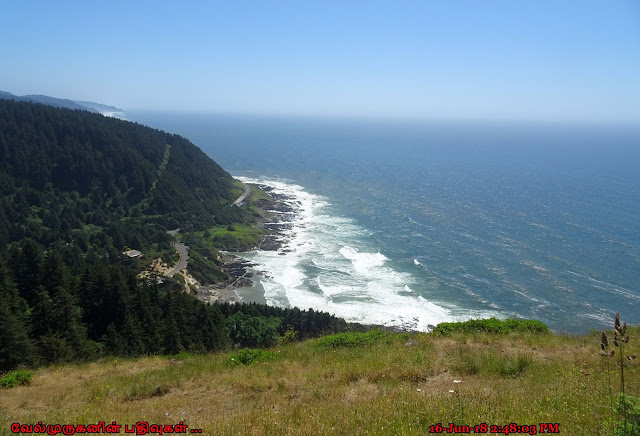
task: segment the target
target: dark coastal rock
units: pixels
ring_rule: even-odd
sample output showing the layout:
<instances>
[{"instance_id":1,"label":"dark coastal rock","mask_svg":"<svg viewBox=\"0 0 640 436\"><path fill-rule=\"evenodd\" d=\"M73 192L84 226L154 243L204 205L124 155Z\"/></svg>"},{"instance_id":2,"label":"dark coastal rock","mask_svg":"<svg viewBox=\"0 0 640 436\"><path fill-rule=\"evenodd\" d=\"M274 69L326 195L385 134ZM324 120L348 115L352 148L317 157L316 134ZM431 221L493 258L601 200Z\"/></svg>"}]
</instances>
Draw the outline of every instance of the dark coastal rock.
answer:
<instances>
[{"instance_id":1,"label":"dark coastal rock","mask_svg":"<svg viewBox=\"0 0 640 436\"><path fill-rule=\"evenodd\" d=\"M287 235L294 227L292 223L296 221L301 203L286 195L273 193L274 189L265 185L256 185L271 196L273 200L259 200L254 204L267 213L268 218L263 218L263 222L259 226L266 232L259 246L259 250L270 251L277 251L282 257L293 250L287 248L283 249L288 243ZM209 302L220 301L220 293L243 287L252 287L254 274L247 269L258 265L245 259L225 253L220 260L220 266L229 275L229 279L212 285L201 287L198 291L198 298ZM263 271L259 271L255 274L269 279L269 274ZM236 301L235 297L226 297L227 301Z\"/></svg>"},{"instance_id":2,"label":"dark coastal rock","mask_svg":"<svg viewBox=\"0 0 640 436\"><path fill-rule=\"evenodd\" d=\"M294 208L289 205L285 203L275 203L275 204L271 206L271 210L279 212L289 213L293 213L294 212Z\"/></svg>"},{"instance_id":3,"label":"dark coastal rock","mask_svg":"<svg viewBox=\"0 0 640 436\"><path fill-rule=\"evenodd\" d=\"M280 241L276 240L274 235L267 235L260 246L260 249L266 251L277 251L281 246L282 245Z\"/></svg>"}]
</instances>

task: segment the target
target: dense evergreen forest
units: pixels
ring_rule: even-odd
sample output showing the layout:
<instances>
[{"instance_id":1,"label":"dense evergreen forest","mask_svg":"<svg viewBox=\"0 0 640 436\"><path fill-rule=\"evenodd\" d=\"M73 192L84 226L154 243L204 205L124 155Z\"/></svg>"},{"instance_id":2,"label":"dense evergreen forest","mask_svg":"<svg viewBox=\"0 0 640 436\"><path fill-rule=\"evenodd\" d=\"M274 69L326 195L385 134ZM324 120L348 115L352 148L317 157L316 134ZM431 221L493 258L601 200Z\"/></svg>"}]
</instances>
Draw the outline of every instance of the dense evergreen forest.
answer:
<instances>
[{"instance_id":1,"label":"dense evergreen forest","mask_svg":"<svg viewBox=\"0 0 640 436\"><path fill-rule=\"evenodd\" d=\"M246 220L242 209L229 206L236 199L231 195L232 177L194 145L184 138L137 124L82 111L67 110L31 103L0 100L0 229L4 244L29 236L45 242L71 238L71 230L86 225L113 225L112 233L118 234L118 222L128 229L132 225L154 223L166 228L200 228Z\"/></svg>"},{"instance_id":2,"label":"dense evergreen forest","mask_svg":"<svg viewBox=\"0 0 640 436\"><path fill-rule=\"evenodd\" d=\"M233 206L232 177L188 140L162 131L84 111L55 108L33 103L0 100L0 372L17 367L93 358L105 355L175 354L182 351L203 352L234 346L268 346L277 342L282 335L306 337L347 328L346 322L325 313L254 305L205 305L169 279L162 284L138 279L141 263L120 254L127 247L160 253L171 251L168 229L203 230L211 226L252 221L246 209Z\"/></svg>"}]
</instances>

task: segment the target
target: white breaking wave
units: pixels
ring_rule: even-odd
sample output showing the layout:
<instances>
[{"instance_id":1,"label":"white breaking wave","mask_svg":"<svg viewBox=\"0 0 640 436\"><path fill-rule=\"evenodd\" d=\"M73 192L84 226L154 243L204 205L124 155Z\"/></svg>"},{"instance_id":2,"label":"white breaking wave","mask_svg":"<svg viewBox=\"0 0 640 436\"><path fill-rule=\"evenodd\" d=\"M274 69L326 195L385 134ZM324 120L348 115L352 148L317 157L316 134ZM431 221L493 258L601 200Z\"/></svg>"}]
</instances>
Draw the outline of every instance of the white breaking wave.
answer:
<instances>
[{"instance_id":1,"label":"white breaking wave","mask_svg":"<svg viewBox=\"0 0 640 436\"><path fill-rule=\"evenodd\" d=\"M128 120L124 111L103 111L101 112L100 112L103 116L115 118L126 121Z\"/></svg>"},{"instance_id":2,"label":"white breaking wave","mask_svg":"<svg viewBox=\"0 0 640 436\"><path fill-rule=\"evenodd\" d=\"M373 269L378 267L382 267L387 259L385 256L380 253L360 253L355 249L351 247L345 246L338 251L347 259L351 261L355 270L362 274L368 274L374 272Z\"/></svg>"},{"instance_id":3,"label":"white breaking wave","mask_svg":"<svg viewBox=\"0 0 640 436\"><path fill-rule=\"evenodd\" d=\"M411 289L414 279L411 274L394 269L389 263L389 259L374 246L368 237L369 232L351 219L335 214L326 198L306 192L302 187L284 180L239 178L243 182L261 184L271 187L275 194L286 195L297 212L286 233L287 241L279 252L258 250L245 255L260 266L254 269L267 272L266 276L257 276L265 291L265 298L268 304L278 306L296 306L300 308L327 311L348 321L400 327L408 329L426 331L429 325L460 319L449 310L426 299Z\"/></svg>"}]
</instances>

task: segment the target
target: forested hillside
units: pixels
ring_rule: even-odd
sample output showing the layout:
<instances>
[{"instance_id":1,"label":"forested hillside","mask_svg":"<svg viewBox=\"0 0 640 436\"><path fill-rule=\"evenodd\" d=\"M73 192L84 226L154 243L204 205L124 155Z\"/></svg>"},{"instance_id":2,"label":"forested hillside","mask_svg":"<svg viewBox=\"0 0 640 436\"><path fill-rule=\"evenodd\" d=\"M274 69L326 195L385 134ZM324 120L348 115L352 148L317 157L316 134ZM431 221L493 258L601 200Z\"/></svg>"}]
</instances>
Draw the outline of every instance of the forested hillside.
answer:
<instances>
[{"instance_id":1,"label":"forested hillside","mask_svg":"<svg viewBox=\"0 0 640 436\"><path fill-rule=\"evenodd\" d=\"M34 365L91 358L107 354L122 355L172 354L183 351L202 352L225 348L231 345L270 345L291 326L303 336L343 328L346 323L327 314L252 306L249 312L207 305L181 290L170 278L162 284L141 281L136 276L152 256L169 256L173 251L167 230L179 227L186 231L204 230L212 226L252 221L246 209L233 206L233 178L187 139L137 124L83 111L55 108L33 103L0 100L0 372L21 365ZM127 247L145 251L146 259L131 259L121 254Z\"/></svg>"},{"instance_id":2,"label":"forested hillside","mask_svg":"<svg viewBox=\"0 0 640 436\"><path fill-rule=\"evenodd\" d=\"M0 100L0 235L4 244L28 236L47 243L60 239L71 240L71 230L84 225L106 225L156 223L165 228L184 227L201 227L244 220L243 210L230 206L234 199L230 191L233 181L231 176L186 139L137 124L86 112L59 109L37 104ZM116 240L114 245L120 250L123 241ZM118 237L118 230L114 229L113 234Z\"/></svg>"}]
</instances>

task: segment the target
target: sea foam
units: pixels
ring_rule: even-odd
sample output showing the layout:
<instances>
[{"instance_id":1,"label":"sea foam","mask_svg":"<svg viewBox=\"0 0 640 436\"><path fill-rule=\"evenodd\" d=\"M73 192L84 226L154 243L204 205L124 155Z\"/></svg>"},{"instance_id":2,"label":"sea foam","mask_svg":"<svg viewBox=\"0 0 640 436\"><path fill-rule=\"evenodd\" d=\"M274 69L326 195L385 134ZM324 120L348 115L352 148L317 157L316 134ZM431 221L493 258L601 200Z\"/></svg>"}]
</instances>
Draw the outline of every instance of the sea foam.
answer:
<instances>
[{"instance_id":1,"label":"sea foam","mask_svg":"<svg viewBox=\"0 0 640 436\"><path fill-rule=\"evenodd\" d=\"M369 238L370 233L355 221L337 213L325 197L309 193L300 186L283 179L252 179L239 177L243 182L268 185L276 195L286 196L288 202L296 211L286 235L285 241L279 252L258 250L245 255L259 265L254 269L267 273L257 276L264 290L267 303L273 305L326 311L352 322L387 325L406 329L426 331L429 325L459 319L449 309L429 300L410 289L416 280L410 273L399 271Z\"/></svg>"}]
</instances>

